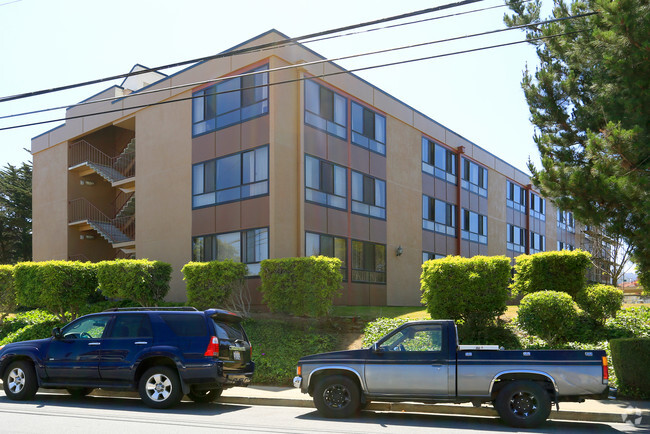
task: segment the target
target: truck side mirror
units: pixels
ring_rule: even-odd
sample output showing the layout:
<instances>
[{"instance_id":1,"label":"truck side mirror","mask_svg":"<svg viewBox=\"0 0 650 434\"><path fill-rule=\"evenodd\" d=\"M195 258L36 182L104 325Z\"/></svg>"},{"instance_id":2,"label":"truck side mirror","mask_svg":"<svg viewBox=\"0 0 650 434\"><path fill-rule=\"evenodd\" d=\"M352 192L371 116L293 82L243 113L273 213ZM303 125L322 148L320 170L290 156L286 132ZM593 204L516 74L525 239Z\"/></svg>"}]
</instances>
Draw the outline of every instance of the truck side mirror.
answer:
<instances>
[{"instance_id":1,"label":"truck side mirror","mask_svg":"<svg viewBox=\"0 0 650 434\"><path fill-rule=\"evenodd\" d=\"M59 327L55 327L52 331L52 337L55 339L60 339L61 337L61 331Z\"/></svg>"},{"instance_id":2,"label":"truck side mirror","mask_svg":"<svg viewBox=\"0 0 650 434\"><path fill-rule=\"evenodd\" d=\"M383 350L379 345L378 343L374 343L372 347L372 351L375 353L382 353L383 351Z\"/></svg>"}]
</instances>

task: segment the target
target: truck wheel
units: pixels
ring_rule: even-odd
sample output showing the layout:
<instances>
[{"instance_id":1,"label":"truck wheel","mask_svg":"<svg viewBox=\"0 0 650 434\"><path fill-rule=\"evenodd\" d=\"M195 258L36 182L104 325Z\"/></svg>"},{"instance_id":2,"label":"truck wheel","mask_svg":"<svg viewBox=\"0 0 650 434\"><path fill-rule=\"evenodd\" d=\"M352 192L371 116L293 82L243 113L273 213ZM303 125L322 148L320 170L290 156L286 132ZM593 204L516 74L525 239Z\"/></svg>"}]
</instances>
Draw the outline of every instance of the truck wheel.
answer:
<instances>
[{"instance_id":1,"label":"truck wheel","mask_svg":"<svg viewBox=\"0 0 650 434\"><path fill-rule=\"evenodd\" d=\"M532 428L538 426L548 418L551 410L551 401L548 393L544 388L537 383L530 381L514 381L502 388L497 396L495 404L496 409L502 420L511 426L521 428Z\"/></svg>"},{"instance_id":2,"label":"truck wheel","mask_svg":"<svg viewBox=\"0 0 650 434\"><path fill-rule=\"evenodd\" d=\"M146 405L152 408L168 408L177 404L181 401L183 394L178 376L174 369L164 366L155 366L146 370L140 379L139 386L139 393L142 400Z\"/></svg>"},{"instance_id":3,"label":"truck wheel","mask_svg":"<svg viewBox=\"0 0 650 434\"><path fill-rule=\"evenodd\" d=\"M213 402L221 396L223 389L219 388L214 389L206 390L191 390L188 396L191 400L197 403L206 403Z\"/></svg>"},{"instance_id":4,"label":"truck wheel","mask_svg":"<svg viewBox=\"0 0 650 434\"><path fill-rule=\"evenodd\" d=\"M326 377L319 381L314 390L314 403L319 412L324 416L328 418L345 418L354 415L360 409L360 392L356 383L346 376L338 375Z\"/></svg>"},{"instance_id":5,"label":"truck wheel","mask_svg":"<svg viewBox=\"0 0 650 434\"><path fill-rule=\"evenodd\" d=\"M11 363L4 373L3 380L3 385L4 391L7 397L13 400L29 400L34 397L38 389L38 383L34 367L32 363L24 360L21 360Z\"/></svg>"}]
</instances>

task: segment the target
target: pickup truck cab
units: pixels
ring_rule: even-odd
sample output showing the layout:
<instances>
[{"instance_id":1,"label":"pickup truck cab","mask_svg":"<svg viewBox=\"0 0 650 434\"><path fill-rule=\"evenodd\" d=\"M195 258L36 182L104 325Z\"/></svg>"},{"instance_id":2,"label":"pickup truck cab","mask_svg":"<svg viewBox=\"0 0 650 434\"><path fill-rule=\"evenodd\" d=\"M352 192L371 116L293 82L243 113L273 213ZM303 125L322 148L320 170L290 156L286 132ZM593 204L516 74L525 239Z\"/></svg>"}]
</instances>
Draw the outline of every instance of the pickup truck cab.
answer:
<instances>
[{"instance_id":1,"label":"pickup truck cab","mask_svg":"<svg viewBox=\"0 0 650 434\"><path fill-rule=\"evenodd\" d=\"M332 352L307 356L299 360L294 385L312 396L316 407L323 416L336 418L351 416L370 401L454 403L471 402L475 405L488 402L493 404L502 419L510 425L525 428L537 426L548 418L553 403L564 401L581 401L588 397L607 397L609 391L606 351L556 350L503 350L496 346L459 346L455 323L450 320L409 322L397 328L367 349Z\"/></svg>"}]
</instances>

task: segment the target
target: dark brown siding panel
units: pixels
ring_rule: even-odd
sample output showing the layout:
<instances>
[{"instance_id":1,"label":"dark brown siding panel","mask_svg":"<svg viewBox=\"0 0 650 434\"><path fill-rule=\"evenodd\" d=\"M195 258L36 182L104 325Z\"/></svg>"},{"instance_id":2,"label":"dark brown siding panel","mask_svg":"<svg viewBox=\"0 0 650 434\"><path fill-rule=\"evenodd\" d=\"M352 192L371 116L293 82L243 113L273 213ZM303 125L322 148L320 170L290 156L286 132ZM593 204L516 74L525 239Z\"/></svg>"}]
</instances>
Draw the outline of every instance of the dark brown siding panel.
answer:
<instances>
[{"instance_id":1,"label":"dark brown siding panel","mask_svg":"<svg viewBox=\"0 0 650 434\"><path fill-rule=\"evenodd\" d=\"M264 227L268 227L270 219L269 216L269 196L264 196L262 197L241 201L241 228L243 229Z\"/></svg>"},{"instance_id":2,"label":"dark brown siding panel","mask_svg":"<svg viewBox=\"0 0 650 434\"><path fill-rule=\"evenodd\" d=\"M440 252L436 251L435 238L435 233L428 231L422 231L422 250L427 252L438 253L444 254L444 251Z\"/></svg>"},{"instance_id":3,"label":"dark brown siding panel","mask_svg":"<svg viewBox=\"0 0 650 434\"><path fill-rule=\"evenodd\" d=\"M387 306L387 289L385 285L370 285L369 290L369 305L374 306Z\"/></svg>"},{"instance_id":4,"label":"dark brown siding panel","mask_svg":"<svg viewBox=\"0 0 650 434\"><path fill-rule=\"evenodd\" d=\"M456 185L445 182L442 183L446 186L447 193L446 191L446 201L449 203L457 204L458 200L457 199L457 189L458 187Z\"/></svg>"},{"instance_id":5,"label":"dark brown siding panel","mask_svg":"<svg viewBox=\"0 0 650 434\"><path fill-rule=\"evenodd\" d=\"M369 156L369 174L375 177L385 180L386 178L386 157L377 154L370 151Z\"/></svg>"},{"instance_id":6,"label":"dark brown siding panel","mask_svg":"<svg viewBox=\"0 0 650 434\"><path fill-rule=\"evenodd\" d=\"M197 236L202 235L211 234L216 232L215 213L215 207L207 207L204 208L192 210L192 236Z\"/></svg>"},{"instance_id":7,"label":"dark brown siding panel","mask_svg":"<svg viewBox=\"0 0 650 434\"><path fill-rule=\"evenodd\" d=\"M362 283L350 283L349 287L347 299L347 305L369 305L369 285ZM345 293L342 298L346 298Z\"/></svg>"},{"instance_id":8,"label":"dark brown siding panel","mask_svg":"<svg viewBox=\"0 0 650 434\"><path fill-rule=\"evenodd\" d=\"M322 206L317 205L310 203L305 203L304 210L304 225L306 231L311 231L321 233L327 233L327 208Z\"/></svg>"},{"instance_id":9,"label":"dark brown siding panel","mask_svg":"<svg viewBox=\"0 0 650 434\"><path fill-rule=\"evenodd\" d=\"M351 169L365 173L369 173L369 151L358 146L351 146Z\"/></svg>"},{"instance_id":10,"label":"dark brown siding panel","mask_svg":"<svg viewBox=\"0 0 650 434\"><path fill-rule=\"evenodd\" d=\"M209 133L192 139L192 162L193 164L216 158L215 144L216 142L215 133Z\"/></svg>"},{"instance_id":11,"label":"dark brown siding panel","mask_svg":"<svg viewBox=\"0 0 650 434\"><path fill-rule=\"evenodd\" d=\"M327 233L343 237L347 237L347 212L333 209L327 209Z\"/></svg>"},{"instance_id":12,"label":"dark brown siding panel","mask_svg":"<svg viewBox=\"0 0 650 434\"><path fill-rule=\"evenodd\" d=\"M241 149L241 125L235 125L215 132L216 138L216 156L219 157L239 152Z\"/></svg>"},{"instance_id":13,"label":"dark brown siding panel","mask_svg":"<svg viewBox=\"0 0 650 434\"><path fill-rule=\"evenodd\" d=\"M422 174L422 193L430 197L435 197L435 183L432 177L429 176L423 173Z\"/></svg>"},{"instance_id":14,"label":"dark brown siding panel","mask_svg":"<svg viewBox=\"0 0 650 434\"><path fill-rule=\"evenodd\" d=\"M305 142L304 144L306 153L316 156L323 159L327 159L327 134L323 132L307 126L305 126L304 130Z\"/></svg>"},{"instance_id":15,"label":"dark brown siding panel","mask_svg":"<svg viewBox=\"0 0 650 434\"><path fill-rule=\"evenodd\" d=\"M333 136L328 136L328 146L327 144L328 155L327 159L331 161L344 166L348 166L348 146L347 142L337 138Z\"/></svg>"},{"instance_id":16,"label":"dark brown siding panel","mask_svg":"<svg viewBox=\"0 0 650 434\"><path fill-rule=\"evenodd\" d=\"M351 217L351 237L354 239L368 241L370 237L369 230L369 218L360 215L352 214Z\"/></svg>"},{"instance_id":17,"label":"dark brown siding panel","mask_svg":"<svg viewBox=\"0 0 650 434\"><path fill-rule=\"evenodd\" d=\"M386 244L387 236L386 238L387 226L386 221L370 218L369 223L370 228L369 231L369 240L376 243Z\"/></svg>"},{"instance_id":18,"label":"dark brown siding panel","mask_svg":"<svg viewBox=\"0 0 650 434\"><path fill-rule=\"evenodd\" d=\"M216 233L220 233L236 231L240 230L240 202L232 202L234 203L225 204L214 207L215 208L216 222Z\"/></svg>"},{"instance_id":19,"label":"dark brown siding panel","mask_svg":"<svg viewBox=\"0 0 650 434\"><path fill-rule=\"evenodd\" d=\"M264 145L269 143L270 132L269 121L269 116L264 116L251 120L241 124L241 149L244 150Z\"/></svg>"}]
</instances>

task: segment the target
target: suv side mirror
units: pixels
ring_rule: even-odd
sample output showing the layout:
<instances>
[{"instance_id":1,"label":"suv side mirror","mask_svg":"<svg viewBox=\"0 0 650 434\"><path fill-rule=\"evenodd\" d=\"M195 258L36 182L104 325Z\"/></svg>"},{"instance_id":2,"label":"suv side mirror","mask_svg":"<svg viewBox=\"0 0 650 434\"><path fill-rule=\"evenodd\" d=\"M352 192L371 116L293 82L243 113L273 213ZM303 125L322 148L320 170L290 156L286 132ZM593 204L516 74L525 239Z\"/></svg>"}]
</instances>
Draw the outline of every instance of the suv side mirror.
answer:
<instances>
[{"instance_id":1,"label":"suv side mirror","mask_svg":"<svg viewBox=\"0 0 650 434\"><path fill-rule=\"evenodd\" d=\"M55 327L52 331L52 337L55 339L59 339L62 337L60 328L59 327Z\"/></svg>"}]
</instances>

